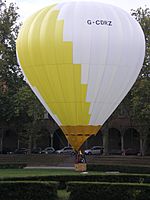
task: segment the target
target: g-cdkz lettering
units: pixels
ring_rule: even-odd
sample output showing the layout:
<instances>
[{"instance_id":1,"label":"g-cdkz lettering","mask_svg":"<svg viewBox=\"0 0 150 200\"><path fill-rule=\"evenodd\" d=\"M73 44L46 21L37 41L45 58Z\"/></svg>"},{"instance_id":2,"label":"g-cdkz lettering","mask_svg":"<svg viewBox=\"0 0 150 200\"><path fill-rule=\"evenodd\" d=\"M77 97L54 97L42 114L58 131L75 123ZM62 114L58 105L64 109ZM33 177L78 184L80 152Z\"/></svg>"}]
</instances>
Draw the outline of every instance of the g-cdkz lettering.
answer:
<instances>
[{"instance_id":1,"label":"g-cdkz lettering","mask_svg":"<svg viewBox=\"0 0 150 200\"><path fill-rule=\"evenodd\" d=\"M87 24L89 25L96 24L94 25L108 26L112 26L112 21L110 20L98 20L100 19L93 21L89 19L88 21L87 19Z\"/></svg>"}]
</instances>

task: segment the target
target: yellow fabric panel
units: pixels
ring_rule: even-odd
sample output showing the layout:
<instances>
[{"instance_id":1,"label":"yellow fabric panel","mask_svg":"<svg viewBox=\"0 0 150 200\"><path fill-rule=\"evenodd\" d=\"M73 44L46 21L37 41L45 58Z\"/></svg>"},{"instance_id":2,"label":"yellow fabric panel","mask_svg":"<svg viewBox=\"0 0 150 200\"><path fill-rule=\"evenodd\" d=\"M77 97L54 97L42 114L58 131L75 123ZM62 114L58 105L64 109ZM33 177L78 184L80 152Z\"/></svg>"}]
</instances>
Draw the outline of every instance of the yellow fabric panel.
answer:
<instances>
[{"instance_id":1,"label":"yellow fabric panel","mask_svg":"<svg viewBox=\"0 0 150 200\"><path fill-rule=\"evenodd\" d=\"M48 90L50 94L48 95L49 101L54 102L59 101L59 103L62 99L63 98L59 99L61 95L61 91L60 93L59 88L56 90L55 88L56 78L54 77L57 72L56 70L58 69L54 66L56 65L48 66L50 65L45 65L44 68L44 70L47 76L46 79L47 84L49 89Z\"/></svg>"},{"instance_id":2,"label":"yellow fabric panel","mask_svg":"<svg viewBox=\"0 0 150 200\"><path fill-rule=\"evenodd\" d=\"M40 13L37 14L35 18L34 18L30 27L30 29L28 35L28 52L31 62L31 66L38 66L39 64L42 65L42 61L40 53L41 46L40 43L40 35L41 25L44 17L48 10L47 9L43 9Z\"/></svg>"},{"instance_id":3,"label":"yellow fabric panel","mask_svg":"<svg viewBox=\"0 0 150 200\"><path fill-rule=\"evenodd\" d=\"M37 85L37 81L38 81L36 77L36 75L33 76L35 73L33 68L28 67L24 69L23 67L23 69L26 76L30 82L30 84L34 86L35 85ZM23 65L22 64L22 66L23 66Z\"/></svg>"},{"instance_id":4,"label":"yellow fabric panel","mask_svg":"<svg viewBox=\"0 0 150 200\"><path fill-rule=\"evenodd\" d=\"M63 26L64 22L62 21L56 21L55 28L55 49L57 49L56 56L56 62L57 64L64 63L65 63L64 60L63 56L64 52L64 45L62 41L63 41L63 34L59 34L64 32L61 31L63 30Z\"/></svg>"},{"instance_id":5,"label":"yellow fabric panel","mask_svg":"<svg viewBox=\"0 0 150 200\"><path fill-rule=\"evenodd\" d=\"M89 136L81 136L75 135L77 136L66 136L67 140L68 140L70 145L75 149L73 150L79 151L79 150L82 145L87 139Z\"/></svg>"},{"instance_id":6,"label":"yellow fabric panel","mask_svg":"<svg viewBox=\"0 0 150 200\"><path fill-rule=\"evenodd\" d=\"M73 102L75 99L74 84L74 72L73 70L74 66L72 65L62 65L58 66L58 72L60 80L61 88L63 92L64 96L64 101L67 102Z\"/></svg>"},{"instance_id":7,"label":"yellow fabric panel","mask_svg":"<svg viewBox=\"0 0 150 200\"><path fill-rule=\"evenodd\" d=\"M67 113L65 112L66 110L66 104L62 103L51 103L47 105L50 105L51 110L53 113L57 113L57 116L60 121L64 120L65 123L67 119Z\"/></svg>"},{"instance_id":8,"label":"yellow fabric panel","mask_svg":"<svg viewBox=\"0 0 150 200\"><path fill-rule=\"evenodd\" d=\"M34 57L36 53L39 56L39 49L35 47L39 46L39 37L40 25L45 15L52 6L43 9L39 11L27 19L24 23L19 34L19 36L17 40L17 49L22 48L22 49L24 52L24 54L20 54L20 51L18 51L19 55L19 59L22 65L22 61L23 63L23 64L28 66L35 65L36 60L34 60ZM39 58L39 57L35 57L40 61L41 62ZM34 37L31 36L34 34ZM19 46L20 44L20 48ZM39 62L38 64L40 64Z\"/></svg>"},{"instance_id":9,"label":"yellow fabric panel","mask_svg":"<svg viewBox=\"0 0 150 200\"><path fill-rule=\"evenodd\" d=\"M49 11L45 17L44 18L41 25L40 37L41 45L40 51L42 58L43 64L49 65L54 64L55 66L56 62L56 57L57 53L55 49L55 30L56 20L58 13L58 11L50 10Z\"/></svg>"},{"instance_id":10,"label":"yellow fabric panel","mask_svg":"<svg viewBox=\"0 0 150 200\"><path fill-rule=\"evenodd\" d=\"M94 126L89 125L85 126L61 126L62 131L64 132L66 137L70 144L75 150L79 151L79 150L82 145L87 139L89 137L94 134L94 135L98 132L101 127L102 126Z\"/></svg>"},{"instance_id":11,"label":"yellow fabric panel","mask_svg":"<svg viewBox=\"0 0 150 200\"><path fill-rule=\"evenodd\" d=\"M66 123L65 122L64 120L63 124L69 124L68 123L68 122L72 124L72 125L76 125L76 112L75 103L71 102L73 103L65 103L65 107L66 107L65 111L67 116L66 121Z\"/></svg>"},{"instance_id":12,"label":"yellow fabric panel","mask_svg":"<svg viewBox=\"0 0 150 200\"><path fill-rule=\"evenodd\" d=\"M53 7L48 7L41 10L34 15L30 17L24 25L17 41L17 49L20 62L23 69L31 85L37 89L47 105L50 109L54 115L56 115L60 122L64 125L88 125L90 118L89 112L90 104L86 100L87 85L81 84L81 65L73 64L73 53L72 42L63 42L63 32L64 20L57 20L58 13L60 12Z\"/></svg>"},{"instance_id":13,"label":"yellow fabric panel","mask_svg":"<svg viewBox=\"0 0 150 200\"><path fill-rule=\"evenodd\" d=\"M19 31L19 36L17 40L17 51L20 63L23 68L23 69L26 73L26 68L31 65L31 63L30 56L26 56L29 54L28 51L28 34L30 27L30 25L35 17L37 13L33 15L29 18L29 19L25 21L24 25L22 27L20 33ZM25 66L27 67L24 67Z\"/></svg>"},{"instance_id":14,"label":"yellow fabric panel","mask_svg":"<svg viewBox=\"0 0 150 200\"><path fill-rule=\"evenodd\" d=\"M63 50L64 63L72 63L73 58L72 49L72 43L70 42L66 42L64 43L65 53Z\"/></svg>"},{"instance_id":15,"label":"yellow fabric panel","mask_svg":"<svg viewBox=\"0 0 150 200\"><path fill-rule=\"evenodd\" d=\"M50 78L49 80L48 74L46 68L48 66L44 66L44 71L42 66L38 67L40 66L36 67L32 67L33 70L34 68L33 72L35 76L34 76L36 80L36 86L38 89L38 90L44 99L46 103L47 102L50 101L55 102L57 98L56 97L57 94L54 89L54 83L53 85ZM55 73L54 73L55 75L57 71L56 68L53 67L51 70L52 73L54 68Z\"/></svg>"},{"instance_id":16,"label":"yellow fabric panel","mask_svg":"<svg viewBox=\"0 0 150 200\"><path fill-rule=\"evenodd\" d=\"M49 79L50 77L49 81L53 84L51 86L53 87L55 96L55 98L54 100L53 94L52 94L46 98L49 98L49 104L52 100L53 104L55 101L56 103L59 102L64 102L64 97L60 81L60 79L57 65L55 66L54 64L51 68L51 66L47 67L46 72L48 75L49 73ZM44 81L43 79L42 82Z\"/></svg>"},{"instance_id":17,"label":"yellow fabric panel","mask_svg":"<svg viewBox=\"0 0 150 200\"><path fill-rule=\"evenodd\" d=\"M75 80L74 84L75 84L74 88L76 96L75 97L75 101L78 102L82 102L82 97L81 93L83 85L80 85L80 87L78 87L81 82L81 66L80 65L76 65L76 67L74 67L74 74L78 74L78 76L74 75L74 80Z\"/></svg>"},{"instance_id":18,"label":"yellow fabric panel","mask_svg":"<svg viewBox=\"0 0 150 200\"><path fill-rule=\"evenodd\" d=\"M57 62L58 64L60 63L69 64L67 63L72 63L72 43L70 42L62 42L63 40L63 32L61 35L60 32L62 32L64 24L64 21L56 21L55 32L55 49L57 49L56 58L57 58Z\"/></svg>"},{"instance_id":19,"label":"yellow fabric panel","mask_svg":"<svg viewBox=\"0 0 150 200\"><path fill-rule=\"evenodd\" d=\"M77 124L84 124L82 123L84 119L82 117L82 103L76 103L76 110L77 120Z\"/></svg>"}]
</instances>

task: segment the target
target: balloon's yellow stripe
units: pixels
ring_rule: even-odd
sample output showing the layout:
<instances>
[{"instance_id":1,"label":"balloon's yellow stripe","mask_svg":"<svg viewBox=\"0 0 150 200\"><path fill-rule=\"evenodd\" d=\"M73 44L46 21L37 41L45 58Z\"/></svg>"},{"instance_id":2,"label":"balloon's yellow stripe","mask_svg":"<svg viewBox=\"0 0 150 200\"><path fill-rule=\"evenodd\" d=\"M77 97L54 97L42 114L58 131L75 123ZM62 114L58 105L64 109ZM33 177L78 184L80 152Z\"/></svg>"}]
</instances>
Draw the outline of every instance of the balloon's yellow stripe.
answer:
<instances>
[{"instance_id":1,"label":"balloon's yellow stripe","mask_svg":"<svg viewBox=\"0 0 150 200\"><path fill-rule=\"evenodd\" d=\"M86 102L87 85L81 84L81 64L77 65L73 64L73 53L72 42L63 42L63 27L64 23L63 20L57 20L57 18L59 11L54 9L53 6L41 10L30 18L27 21L23 26L17 42L17 46L19 59L22 67L29 81L33 87L36 87L50 109L58 118L63 125L88 125L90 119L89 110L90 103Z\"/></svg>"}]
</instances>

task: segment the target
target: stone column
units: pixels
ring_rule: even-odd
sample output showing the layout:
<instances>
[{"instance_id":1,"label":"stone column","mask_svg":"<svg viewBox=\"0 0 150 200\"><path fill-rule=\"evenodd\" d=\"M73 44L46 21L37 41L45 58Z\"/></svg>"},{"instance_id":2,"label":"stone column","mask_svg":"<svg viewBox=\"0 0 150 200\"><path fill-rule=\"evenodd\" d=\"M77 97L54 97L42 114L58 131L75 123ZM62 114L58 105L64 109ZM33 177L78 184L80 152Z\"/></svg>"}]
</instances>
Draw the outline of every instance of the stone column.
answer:
<instances>
[{"instance_id":1,"label":"stone column","mask_svg":"<svg viewBox=\"0 0 150 200\"><path fill-rule=\"evenodd\" d=\"M102 130L103 138L103 147L104 145L103 155L108 155L108 127L106 127Z\"/></svg>"},{"instance_id":2,"label":"stone column","mask_svg":"<svg viewBox=\"0 0 150 200\"><path fill-rule=\"evenodd\" d=\"M124 134L125 133L121 132L121 149L122 155L125 155L124 148Z\"/></svg>"}]
</instances>

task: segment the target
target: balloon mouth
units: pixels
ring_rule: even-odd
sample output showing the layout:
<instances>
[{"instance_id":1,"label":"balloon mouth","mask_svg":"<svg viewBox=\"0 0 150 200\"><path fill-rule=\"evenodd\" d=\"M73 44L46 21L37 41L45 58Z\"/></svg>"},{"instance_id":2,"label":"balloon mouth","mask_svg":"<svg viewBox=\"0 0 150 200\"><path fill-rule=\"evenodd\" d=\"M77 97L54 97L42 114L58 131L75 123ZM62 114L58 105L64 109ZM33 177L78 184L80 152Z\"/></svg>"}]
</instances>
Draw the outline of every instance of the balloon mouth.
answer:
<instances>
[{"instance_id":1,"label":"balloon mouth","mask_svg":"<svg viewBox=\"0 0 150 200\"><path fill-rule=\"evenodd\" d=\"M82 145L87 139L88 138L92 135L96 135L99 130L100 130L101 126L101 125L96 126L90 125L83 125L71 126L67 126L64 125L60 126L60 127L64 133L68 141L73 148L74 150L79 151Z\"/></svg>"}]
</instances>

